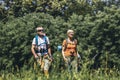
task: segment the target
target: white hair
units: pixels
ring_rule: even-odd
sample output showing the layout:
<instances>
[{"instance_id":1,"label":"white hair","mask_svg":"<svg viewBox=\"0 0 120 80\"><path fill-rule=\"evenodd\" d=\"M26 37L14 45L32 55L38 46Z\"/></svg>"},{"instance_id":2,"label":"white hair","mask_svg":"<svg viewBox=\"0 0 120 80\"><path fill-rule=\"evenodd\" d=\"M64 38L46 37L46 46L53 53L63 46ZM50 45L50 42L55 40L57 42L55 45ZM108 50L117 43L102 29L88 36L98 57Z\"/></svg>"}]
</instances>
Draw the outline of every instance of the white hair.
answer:
<instances>
[{"instance_id":1,"label":"white hair","mask_svg":"<svg viewBox=\"0 0 120 80\"><path fill-rule=\"evenodd\" d=\"M44 28L40 26L36 28L36 31Z\"/></svg>"},{"instance_id":2,"label":"white hair","mask_svg":"<svg viewBox=\"0 0 120 80\"><path fill-rule=\"evenodd\" d=\"M72 33L74 33L74 31L70 29L67 31L67 34Z\"/></svg>"}]
</instances>

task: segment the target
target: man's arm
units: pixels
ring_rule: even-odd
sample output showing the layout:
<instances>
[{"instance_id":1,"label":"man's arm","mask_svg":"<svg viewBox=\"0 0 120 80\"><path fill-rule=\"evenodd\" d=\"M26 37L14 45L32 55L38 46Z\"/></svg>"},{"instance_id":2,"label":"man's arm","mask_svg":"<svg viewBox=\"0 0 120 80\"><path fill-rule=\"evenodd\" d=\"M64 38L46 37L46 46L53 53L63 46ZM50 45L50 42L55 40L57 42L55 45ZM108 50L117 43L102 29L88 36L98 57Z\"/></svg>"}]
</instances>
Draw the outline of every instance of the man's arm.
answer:
<instances>
[{"instance_id":1,"label":"man's arm","mask_svg":"<svg viewBox=\"0 0 120 80\"><path fill-rule=\"evenodd\" d=\"M48 53L50 57L52 57L51 52L50 44L48 44Z\"/></svg>"},{"instance_id":2,"label":"man's arm","mask_svg":"<svg viewBox=\"0 0 120 80\"><path fill-rule=\"evenodd\" d=\"M35 59L36 58L38 57L35 51L35 45L33 43L31 49L33 56L34 54Z\"/></svg>"},{"instance_id":3,"label":"man's arm","mask_svg":"<svg viewBox=\"0 0 120 80\"><path fill-rule=\"evenodd\" d=\"M48 37L46 37L47 41L47 42L48 54L51 58L52 56L51 51L50 42Z\"/></svg>"}]
</instances>

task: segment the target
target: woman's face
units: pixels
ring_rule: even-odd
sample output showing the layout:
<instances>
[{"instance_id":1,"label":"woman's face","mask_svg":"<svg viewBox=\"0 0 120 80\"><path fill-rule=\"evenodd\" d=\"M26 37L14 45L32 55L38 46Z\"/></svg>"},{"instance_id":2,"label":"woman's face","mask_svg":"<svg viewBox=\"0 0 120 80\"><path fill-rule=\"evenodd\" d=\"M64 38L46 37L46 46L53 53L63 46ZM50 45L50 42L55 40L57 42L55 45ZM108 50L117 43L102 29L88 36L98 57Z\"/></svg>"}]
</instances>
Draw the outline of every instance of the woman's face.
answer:
<instances>
[{"instance_id":1,"label":"woman's face","mask_svg":"<svg viewBox=\"0 0 120 80\"><path fill-rule=\"evenodd\" d=\"M73 38L74 36L74 32L69 32L68 35L68 37Z\"/></svg>"}]
</instances>

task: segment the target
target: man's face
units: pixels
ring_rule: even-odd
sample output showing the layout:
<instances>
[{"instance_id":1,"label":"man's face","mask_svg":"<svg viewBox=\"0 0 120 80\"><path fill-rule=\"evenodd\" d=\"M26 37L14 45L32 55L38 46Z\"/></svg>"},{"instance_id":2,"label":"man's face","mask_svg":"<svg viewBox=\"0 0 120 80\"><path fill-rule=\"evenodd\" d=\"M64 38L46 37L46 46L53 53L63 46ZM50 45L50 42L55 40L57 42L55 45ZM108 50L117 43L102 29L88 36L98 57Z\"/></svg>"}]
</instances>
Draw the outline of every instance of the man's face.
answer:
<instances>
[{"instance_id":1,"label":"man's face","mask_svg":"<svg viewBox=\"0 0 120 80\"><path fill-rule=\"evenodd\" d=\"M37 34L40 35L44 35L44 29L42 28L38 28L37 30Z\"/></svg>"}]
</instances>

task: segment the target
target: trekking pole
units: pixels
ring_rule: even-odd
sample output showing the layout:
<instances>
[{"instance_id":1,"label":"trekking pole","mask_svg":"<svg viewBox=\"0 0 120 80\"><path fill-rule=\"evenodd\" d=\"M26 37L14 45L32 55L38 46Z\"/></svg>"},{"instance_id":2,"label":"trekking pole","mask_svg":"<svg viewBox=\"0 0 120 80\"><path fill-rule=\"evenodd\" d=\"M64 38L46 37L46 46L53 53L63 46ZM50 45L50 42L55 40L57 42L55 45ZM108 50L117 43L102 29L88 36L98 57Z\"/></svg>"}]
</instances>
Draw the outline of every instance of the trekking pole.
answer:
<instances>
[{"instance_id":1,"label":"trekking pole","mask_svg":"<svg viewBox=\"0 0 120 80\"><path fill-rule=\"evenodd\" d=\"M94 59L101 53L99 53L95 54L95 55L92 59L92 60L96 60Z\"/></svg>"}]
</instances>

